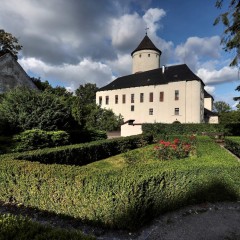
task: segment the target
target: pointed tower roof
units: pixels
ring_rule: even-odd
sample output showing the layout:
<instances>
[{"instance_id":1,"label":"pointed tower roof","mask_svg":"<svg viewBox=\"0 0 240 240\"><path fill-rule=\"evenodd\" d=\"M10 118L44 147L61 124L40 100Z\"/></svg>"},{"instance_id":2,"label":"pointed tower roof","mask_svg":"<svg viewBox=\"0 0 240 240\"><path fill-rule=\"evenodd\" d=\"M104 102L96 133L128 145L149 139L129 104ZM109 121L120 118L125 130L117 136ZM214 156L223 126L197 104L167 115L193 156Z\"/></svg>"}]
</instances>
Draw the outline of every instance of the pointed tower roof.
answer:
<instances>
[{"instance_id":1,"label":"pointed tower roof","mask_svg":"<svg viewBox=\"0 0 240 240\"><path fill-rule=\"evenodd\" d=\"M161 51L156 47L147 35L147 33L139 45L131 54L131 56L136 52L142 50L153 50L157 51L161 56Z\"/></svg>"}]
</instances>

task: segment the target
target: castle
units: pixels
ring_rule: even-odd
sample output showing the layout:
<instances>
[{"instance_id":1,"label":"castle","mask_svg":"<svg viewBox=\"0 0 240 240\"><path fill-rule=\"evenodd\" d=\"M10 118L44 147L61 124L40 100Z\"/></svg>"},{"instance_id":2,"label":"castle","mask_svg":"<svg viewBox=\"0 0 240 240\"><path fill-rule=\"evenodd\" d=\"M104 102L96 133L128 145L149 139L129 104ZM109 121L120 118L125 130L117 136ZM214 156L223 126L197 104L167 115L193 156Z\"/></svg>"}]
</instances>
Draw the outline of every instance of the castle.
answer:
<instances>
[{"instance_id":1,"label":"castle","mask_svg":"<svg viewBox=\"0 0 240 240\"><path fill-rule=\"evenodd\" d=\"M203 89L205 85L201 79L190 70L186 64L160 67L160 63L161 51L157 48L146 34L137 48L131 53L132 59L132 74L118 78L107 85L99 89L96 95L96 103L103 108L112 109L114 113L122 115L126 124L122 125L121 130L121 136L126 136L138 134L142 133L141 124L146 123L172 123L176 122L185 123L218 123L218 116L212 112L213 104L213 97Z\"/></svg>"}]
</instances>

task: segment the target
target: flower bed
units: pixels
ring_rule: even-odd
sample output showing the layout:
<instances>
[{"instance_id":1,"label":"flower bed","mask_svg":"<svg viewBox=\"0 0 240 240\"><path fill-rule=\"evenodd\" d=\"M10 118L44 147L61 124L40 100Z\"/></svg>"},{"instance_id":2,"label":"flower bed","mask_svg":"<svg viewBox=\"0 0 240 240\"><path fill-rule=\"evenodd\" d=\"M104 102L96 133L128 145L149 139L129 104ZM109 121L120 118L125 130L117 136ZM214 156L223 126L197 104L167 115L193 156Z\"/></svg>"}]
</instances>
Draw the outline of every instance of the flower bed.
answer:
<instances>
[{"instance_id":1,"label":"flower bed","mask_svg":"<svg viewBox=\"0 0 240 240\"><path fill-rule=\"evenodd\" d=\"M161 140L154 146L155 154L158 159L163 160L179 159L184 158L195 155L196 153L196 137L194 136L190 136L187 141L181 140L179 138L175 138L173 141L169 141Z\"/></svg>"}]
</instances>

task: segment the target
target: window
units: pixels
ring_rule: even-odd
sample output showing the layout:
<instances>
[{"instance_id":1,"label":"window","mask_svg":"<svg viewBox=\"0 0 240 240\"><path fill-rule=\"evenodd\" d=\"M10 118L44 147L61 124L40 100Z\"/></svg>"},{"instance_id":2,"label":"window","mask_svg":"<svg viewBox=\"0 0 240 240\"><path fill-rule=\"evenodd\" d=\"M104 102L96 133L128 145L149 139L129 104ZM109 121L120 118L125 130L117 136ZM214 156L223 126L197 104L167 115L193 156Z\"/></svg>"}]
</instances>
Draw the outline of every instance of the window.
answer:
<instances>
[{"instance_id":1,"label":"window","mask_svg":"<svg viewBox=\"0 0 240 240\"><path fill-rule=\"evenodd\" d=\"M179 115L179 108L175 108L174 113L174 115Z\"/></svg>"},{"instance_id":2,"label":"window","mask_svg":"<svg viewBox=\"0 0 240 240\"><path fill-rule=\"evenodd\" d=\"M141 59L141 54L139 56Z\"/></svg>"},{"instance_id":3,"label":"window","mask_svg":"<svg viewBox=\"0 0 240 240\"><path fill-rule=\"evenodd\" d=\"M131 105L131 111L134 111L134 105Z\"/></svg>"},{"instance_id":4,"label":"window","mask_svg":"<svg viewBox=\"0 0 240 240\"><path fill-rule=\"evenodd\" d=\"M115 95L115 104L118 104L118 95Z\"/></svg>"},{"instance_id":5,"label":"window","mask_svg":"<svg viewBox=\"0 0 240 240\"><path fill-rule=\"evenodd\" d=\"M179 90L175 90L175 100L179 100Z\"/></svg>"},{"instance_id":6,"label":"window","mask_svg":"<svg viewBox=\"0 0 240 240\"><path fill-rule=\"evenodd\" d=\"M153 108L150 108L149 111L149 115L153 115Z\"/></svg>"},{"instance_id":7,"label":"window","mask_svg":"<svg viewBox=\"0 0 240 240\"><path fill-rule=\"evenodd\" d=\"M148 54L148 57L150 57L150 54Z\"/></svg>"},{"instance_id":8,"label":"window","mask_svg":"<svg viewBox=\"0 0 240 240\"><path fill-rule=\"evenodd\" d=\"M99 105L102 105L102 96L100 96L99 99Z\"/></svg>"},{"instance_id":9,"label":"window","mask_svg":"<svg viewBox=\"0 0 240 240\"><path fill-rule=\"evenodd\" d=\"M152 91L149 95L149 102L153 102L153 93Z\"/></svg>"},{"instance_id":10,"label":"window","mask_svg":"<svg viewBox=\"0 0 240 240\"><path fill-rule=\"evenodd\" d=\"M160 92L160 102L163 102L164 100L164 92Z\"/></svg>"},{"instance_id":11,"label":"window","mask_svg":"<svg viewBox=\"0 0 240 240\"><path fill-rule=\"evenodd\" d=\"M124 93L122 96L122 103L125 104L126 102L126 95Z\"/></svg>"},{"instance_id":12,"label":"window","mask_svg":"<svg viewBox=\"0 0 240 240\"><path fill-rule=\"evenodd\" d=\"M109 96L106 96L105 101L106 99L106 105L110 104L109 103Z\"/></svg>"},{"instance_id":13,"label":"window","mask_svg":"<svg viewBox=\"0 0 240 240\"><path fill-rule=\"evenodd\" d=\"M134 94L131 94L131 103L134 103Z\"/></svg>"},{"instance_id":14,"label":"window","mask_svg":"<svg viewBox=\"0 0 240 240\"><path fill-rule=\"evenodd\" d=\"M140 101L141 103L144 102L144 93L140 93Z\"/></svg>"}]
</instances>

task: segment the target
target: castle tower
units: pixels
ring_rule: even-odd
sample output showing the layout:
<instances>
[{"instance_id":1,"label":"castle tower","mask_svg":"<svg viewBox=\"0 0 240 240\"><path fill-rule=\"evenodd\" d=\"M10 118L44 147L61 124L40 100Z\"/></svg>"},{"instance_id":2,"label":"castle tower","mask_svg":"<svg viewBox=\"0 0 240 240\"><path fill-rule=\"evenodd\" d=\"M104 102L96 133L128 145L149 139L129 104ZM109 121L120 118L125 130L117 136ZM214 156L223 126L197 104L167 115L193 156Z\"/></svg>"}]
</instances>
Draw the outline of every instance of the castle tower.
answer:
<instances>
[{"instance_id":1,"label":"castle tower","mask_svg":"<svg viewBox=\"0 0 240 240\"><path fill-rule=\"evenodd\" d=\"M160 61L161 51L157 48L146 34L146 35L143 39L139 45L131 54L133 60L132 63L132 72L133 74L136 73L151 70L155 69L160 68Z\"/></svg>"}]
</instances>

